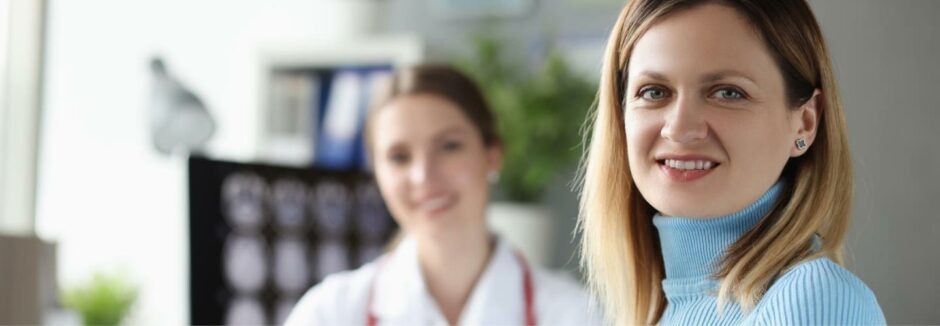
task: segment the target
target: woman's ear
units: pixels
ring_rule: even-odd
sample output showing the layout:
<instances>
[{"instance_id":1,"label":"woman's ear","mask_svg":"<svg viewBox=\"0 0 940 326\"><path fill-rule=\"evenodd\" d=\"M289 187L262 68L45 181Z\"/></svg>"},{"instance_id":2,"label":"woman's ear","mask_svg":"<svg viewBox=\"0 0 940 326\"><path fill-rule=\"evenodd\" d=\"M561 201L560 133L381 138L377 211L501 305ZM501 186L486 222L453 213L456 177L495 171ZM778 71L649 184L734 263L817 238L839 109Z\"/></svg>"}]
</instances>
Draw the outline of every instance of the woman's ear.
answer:
<instances>
[{"instance_id":1,"label":"woman's ear","mask_svg":"<svg viewBox=\"0 0 940 326\"><path fill-rule=\"evenodd\" d=\"M819 89L815 89L811 97L806 101L795 111L791 115L791 125L794 131L793 144L791 148L791 157L797 157L803 155L814 142L823 111L824 105L822 104L825 99Z\"/></svg>"},{"instance_id":2,"label":"woman's ear","mask_svg":"<svg viewBox=\"0 0 940 326\"><path fill-rule=\"evenodd\" d=\"M498 174L502 167L503 160L504 154L504 148L501 143L497 143L487 147L487 163L489 172Z\"/></svg>"}]
</instances>

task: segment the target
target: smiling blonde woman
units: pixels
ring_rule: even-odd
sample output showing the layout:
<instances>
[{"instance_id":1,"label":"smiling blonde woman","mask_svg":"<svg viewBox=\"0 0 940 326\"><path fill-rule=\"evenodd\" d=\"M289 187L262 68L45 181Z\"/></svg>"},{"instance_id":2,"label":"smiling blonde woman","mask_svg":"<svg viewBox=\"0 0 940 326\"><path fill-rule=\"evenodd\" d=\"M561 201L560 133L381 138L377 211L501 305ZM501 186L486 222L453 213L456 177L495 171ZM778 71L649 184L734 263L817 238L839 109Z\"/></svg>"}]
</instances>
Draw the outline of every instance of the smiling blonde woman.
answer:
<instances>
[{"instance_id":1,"label":"smiling blonde woman","mask_svg":"<svg viewBox=\"0 0 940 326\"><path fill-rule=\"evenodd\" d=\"M843 112L829 56L819 26L805 0L733 0L721 1L666 0L632 0L622 11L608 41L597 107L590 118L590 141L582 168L581 217L583 261L591 286L603 301L609 318L618 324L882 324L886 323L872 290L842 266L843 239L849 224L852 193L852 167Z\"/></svg>"}]
</instances>

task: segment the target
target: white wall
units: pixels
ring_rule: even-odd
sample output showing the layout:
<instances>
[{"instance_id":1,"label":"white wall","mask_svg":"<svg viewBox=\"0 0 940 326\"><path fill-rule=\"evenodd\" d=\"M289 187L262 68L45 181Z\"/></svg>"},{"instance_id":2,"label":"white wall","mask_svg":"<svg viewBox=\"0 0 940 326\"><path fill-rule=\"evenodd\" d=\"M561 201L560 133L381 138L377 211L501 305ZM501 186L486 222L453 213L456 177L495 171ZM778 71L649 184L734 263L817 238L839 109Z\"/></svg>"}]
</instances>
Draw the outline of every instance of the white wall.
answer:
<instances>
[{"instance_id":1,"label":"white wall","mask_svg":"<svg viewBox=\"0 0 940 326\"><path fill-rule=\"evenodd\" d=\"M0 156L0 183L6 182L5 172L8 164L6 140L6 125L8 120L7 115L8 108L6 103L7 83L8 76L7 61L9 49L8 42L8 37L10 21L9 18L10 0L0 0ZM0 204L6 201L6 192L5 187L0 186ZM4 213L0 212L0 225L6 224L7 218ZM0 228L6 228L1 225Z\"/></svg>"},{"instance_id":2,"label":"white wall","mask_svg":"<svg viewBox=\"0 0 940 326\"><path fill-rule=\"evenodd\" d=\"M148 61L153 54L163 55L170 69L206 102L220 126L209 149L216 156L239 159L250 157L255 151L258 58L255 49L263 44L301 44L334 39L354 28L341 10L344 3L331 0L285 0L269 1L111 0L51 1L49 5L44 107L40 154L37 229L41 236L59 241L59 282L65 287L86 279L95 271L123 270L140 284L142 292L138 307L129 321L133 324L175 325L188 323L188 243L185 158L160 156L151 148L147 129Z\"/></svg>"},{"instance_id":3,"label":"white wall","mask_svg":"<svg viewBox=\"0 0 940 326\"><path fill-rule=\"evenodd\" d=\"M0 231L11 234L29 235L33 232L34 225L33 221L35 202L37 142L39 126L39 109L41 81L40 76L42 59L42 14L45 1L29 0L0 1L0 6L4 7L0 15L0 24L6 25L0 31L5 34L0 38L1 61L0 66Z\"/></svg>"},{"instance_id":4,"label":"white wall","mask_svg":"<svg viewBox=\"0 0 940 326\"><path fill-rule=\"evenodd\" d=\"M940 33L940 19L940 1L926 0L882 1L876 0L817 0L812 3L830 48L842 92L856 172L856 188L853 229L848 242L850 266L875 292L890 324L940 324L940 281L936 280L940 272L940 221L936 206L940 193L940 114L937 96L940 92Z\"/></svg>"}]
</instances>

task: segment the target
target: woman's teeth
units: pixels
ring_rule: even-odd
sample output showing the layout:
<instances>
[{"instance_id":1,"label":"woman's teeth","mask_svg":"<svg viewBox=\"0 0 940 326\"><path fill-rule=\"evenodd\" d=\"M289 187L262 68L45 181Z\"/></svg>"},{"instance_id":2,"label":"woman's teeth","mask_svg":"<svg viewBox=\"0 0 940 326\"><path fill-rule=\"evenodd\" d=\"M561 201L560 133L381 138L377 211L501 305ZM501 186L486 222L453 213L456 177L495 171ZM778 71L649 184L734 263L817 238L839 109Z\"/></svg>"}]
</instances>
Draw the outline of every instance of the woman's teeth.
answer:
<instances>
[{"instance_id":1,"label":"woman's teeth","mask_svg":"<svg viewBox=\"0 0 940 326\"><path fill-rule=\"evenodd\" d=\"M427 200L420 204L419 209L426 211L434 211L445 207L450 204L451 200L451 196L442 196Z\"/></svg>"},{"instance_id":2,"label":"woman's teeth","mask_svg":"<svg viewBox=\"0 0 940 326\"><path fill-rule=\"evenodd\" d=\"M699 160L693 161L671 160L665 160L665 165L671 168L683 170L708 170L718 165L716 163L709 161L705 161Z\"/></svg>"}]
</instances>

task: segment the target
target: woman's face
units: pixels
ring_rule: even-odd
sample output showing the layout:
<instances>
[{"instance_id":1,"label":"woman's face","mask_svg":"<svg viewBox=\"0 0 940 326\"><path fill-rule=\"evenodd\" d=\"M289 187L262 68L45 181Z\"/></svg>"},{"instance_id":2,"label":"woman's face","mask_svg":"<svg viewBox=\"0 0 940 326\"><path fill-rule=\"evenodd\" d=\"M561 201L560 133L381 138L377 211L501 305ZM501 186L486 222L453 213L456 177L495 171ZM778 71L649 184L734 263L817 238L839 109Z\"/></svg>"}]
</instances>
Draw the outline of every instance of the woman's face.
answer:
<instances>
[{"instance_id":1,"label":"woman's face","mask_svg":"<svg viewBox=\"0 0 940 326\"><path fill-rule=\"evenodd\" d=\"M644 198L663 215L691 217L715 217L739 211L758 199L779 178L788 158L803 154L794 145L795 139L802 137L811 145L814 136L816 120L815 97L797 110L787 109L783 76L755 28L731 7L710 4L675 13L654 24L637 42L630 58L625 96L624 114L629 164L633 179Z\"/></svg>"},{"instance_id":2,"label":"woman's face","mask_svg":"<svg viewBox=\"0 0 940 326\"><path fill-rule=\"evenodd\" d=\"M480 131L455 104L441 97L432 95L406 95L395 99L378 108L371 126L372 150L375 174L381 191L396 221L408 232L421 238L447 236L456 232L485 228L486 224L484 216L489 194L488 174L499 169L501 161L501 151L496 147L485 146Z\"/></svg>"}]
</instances>

